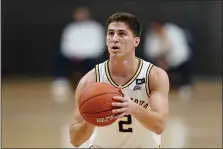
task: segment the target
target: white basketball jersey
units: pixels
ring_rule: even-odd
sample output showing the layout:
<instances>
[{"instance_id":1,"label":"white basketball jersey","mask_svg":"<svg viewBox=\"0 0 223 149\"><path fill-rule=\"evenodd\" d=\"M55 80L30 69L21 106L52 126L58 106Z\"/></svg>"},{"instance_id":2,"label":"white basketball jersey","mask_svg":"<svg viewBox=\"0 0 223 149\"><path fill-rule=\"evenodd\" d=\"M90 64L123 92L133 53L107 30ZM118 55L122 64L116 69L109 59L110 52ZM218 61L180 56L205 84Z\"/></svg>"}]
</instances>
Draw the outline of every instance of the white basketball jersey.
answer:
<instances>
[{"instance_id":1,"label":"white basketball jersey","mask_svg":"<svg viewBox=\"0 0 223 149\"><path fill-rule=\"evenodd\" d=\"M104 127L96 127L96 135L93 142L93 145L104 148L159 148L161 139L160 136L147 129L132 116L128 115L118 120L112 124L108 126ZM153 64L152 64L141 59L137 70L133 77L124 85L123 84L123 89L129 96L134 102L140 105L144 108L148 110L150 109L150 106L148 98L149 93L148 80L149 74ZM107 61L95 66L97 82L106 82L111 84L116 87L119 85L115 83L109 73L108 61Z\"/></svg>"}]
</instances>

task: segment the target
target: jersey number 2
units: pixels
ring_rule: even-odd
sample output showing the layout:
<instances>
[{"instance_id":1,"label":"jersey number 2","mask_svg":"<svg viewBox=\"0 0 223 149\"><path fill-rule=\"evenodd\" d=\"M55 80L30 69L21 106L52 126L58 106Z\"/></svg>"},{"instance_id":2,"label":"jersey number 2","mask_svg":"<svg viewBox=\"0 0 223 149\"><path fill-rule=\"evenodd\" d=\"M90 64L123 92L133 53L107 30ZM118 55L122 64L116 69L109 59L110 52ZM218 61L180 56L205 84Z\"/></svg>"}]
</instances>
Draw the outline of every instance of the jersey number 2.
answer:
<instances>
[{"instance_id":1,"label":"jersey number 2","mask_svg":"<svg viewBox=\"0 0 223 149\"><path fill-rule=\"evenodd\" d=\"M119 121L119 131L122 132L133 132L132 128L130 128L124 129L124 125L128 125L132 124L132 120L131 115L127 115L123 116L128 119L127 120L123 120Z\"/></svg>"}]
</instances>

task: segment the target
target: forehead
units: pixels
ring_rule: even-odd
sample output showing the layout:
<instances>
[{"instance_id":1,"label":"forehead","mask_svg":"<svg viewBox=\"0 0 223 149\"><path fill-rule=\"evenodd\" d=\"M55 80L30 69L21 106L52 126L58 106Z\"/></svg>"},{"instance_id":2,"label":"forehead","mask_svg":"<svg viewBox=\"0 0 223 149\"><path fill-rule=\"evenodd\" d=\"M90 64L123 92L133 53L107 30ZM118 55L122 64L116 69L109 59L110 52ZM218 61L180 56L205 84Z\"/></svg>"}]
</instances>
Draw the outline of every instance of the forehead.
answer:
<instances>
[{"instance_id":1,"label":"forehead","mask_svg":"<svg viewBox=\"0 0 223 149\"><path fill-rule=\"evenodd\" d=\"M129 32L131 32L130 28L129 27L126 23L122 22L113 22L111 23L110 23L108 27L108 32L110 30L117 31L121 30Z\"/></svg>"}]
</instances>

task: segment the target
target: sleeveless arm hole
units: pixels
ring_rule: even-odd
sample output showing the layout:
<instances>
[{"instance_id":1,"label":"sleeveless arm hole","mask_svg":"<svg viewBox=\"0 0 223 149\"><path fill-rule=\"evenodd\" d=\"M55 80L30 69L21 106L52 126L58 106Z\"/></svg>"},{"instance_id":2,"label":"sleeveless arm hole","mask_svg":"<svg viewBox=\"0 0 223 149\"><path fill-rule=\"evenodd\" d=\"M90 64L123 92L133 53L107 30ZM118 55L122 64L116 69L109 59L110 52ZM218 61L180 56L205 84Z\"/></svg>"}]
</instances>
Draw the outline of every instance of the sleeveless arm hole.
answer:
<instances>
[{"instance_id":1,"label":"sleeveless arm hole","mask_svg":"<svg viewBox=\"0 0 223 149\"><path fill-rule=\"evenodd\" d=\"M146 92L148 96L149 97L150 97L150 93L149 84L149 75L153 66L153 65L154 64L150 63L148 68L146 72L146 83L145 84L146 88Z\"/></svg>"},{"instance_id":2,"label":"sleeveless arm hole","mask_svg":"<svg viewBox=\"0 0 223 149\"><path fill-rule=\"evenodd\" d=\"M100 82L100 76L99 69L99 65L96 65L95 68L95 70L96 82Z\"/></svg>"}]
</instances>

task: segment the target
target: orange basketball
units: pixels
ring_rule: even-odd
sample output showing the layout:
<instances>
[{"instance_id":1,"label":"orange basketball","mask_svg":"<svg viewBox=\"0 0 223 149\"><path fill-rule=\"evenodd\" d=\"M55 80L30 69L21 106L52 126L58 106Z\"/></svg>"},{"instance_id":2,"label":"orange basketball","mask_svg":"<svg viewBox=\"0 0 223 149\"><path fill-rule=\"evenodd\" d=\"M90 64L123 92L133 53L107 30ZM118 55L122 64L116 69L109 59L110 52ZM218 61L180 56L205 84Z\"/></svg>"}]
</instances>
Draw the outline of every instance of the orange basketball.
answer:
<instances>
[{"instance_id":1,"label":"orange basketball","mask_svg":"<svg viewBox=\"0 0 223 149\"><path fill-rule=\"evenodd\" d=\"M113 108L112 104L113 98L114 96L121 95L118 90L118 89L107 83L92 83L91 85L87 86L80 97L79 102L79 109L81 114L86 121L96 126L100 126L98 127L110 125L116 121L117 120L113 118L113 114L112 112Z\"/></svg>"}]
</instances>

